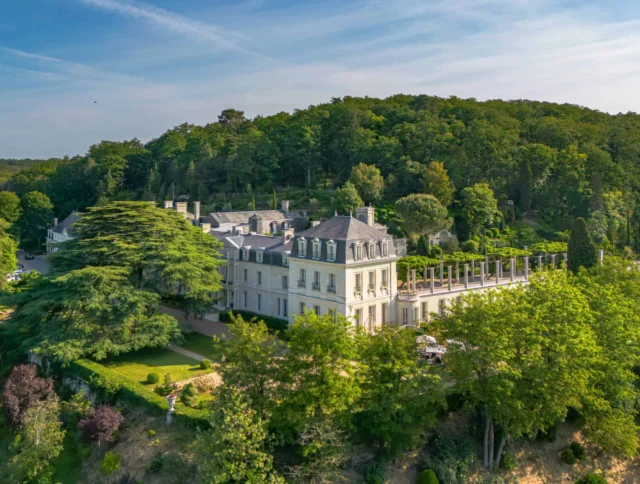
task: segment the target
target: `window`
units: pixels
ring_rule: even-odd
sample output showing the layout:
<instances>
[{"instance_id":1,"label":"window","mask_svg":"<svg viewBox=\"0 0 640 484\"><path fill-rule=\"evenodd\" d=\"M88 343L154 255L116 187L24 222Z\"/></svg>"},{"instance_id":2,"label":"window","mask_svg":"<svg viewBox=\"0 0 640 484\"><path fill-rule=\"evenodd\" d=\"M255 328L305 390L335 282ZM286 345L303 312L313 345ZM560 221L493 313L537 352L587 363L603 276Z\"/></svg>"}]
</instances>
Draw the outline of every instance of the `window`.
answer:
<instances>
[{"instance_id":1,"label":"window","mask_svg":"<svg viewBox=\"0 0 640 484\"><path fill-rule=\"evenodd\" d=\"M320 290L320 272L318 271L314 271L314 275L313 284L312 288L315 290Z\"/></svg>"},{"instance_id":2,"label":"window","mask_svg":"<svg viewBox=\"0 0 640 484\"><path fill-rule=\"evenodd\" d=\"M333 322L336 323L337 321L337 312L335 309L331 308L328 311L329 315L330 313L333 319Z\"/></svg>"},{"instance_id":3,"label":"window","mask_svg":"<svg viewBox=\"0 0 640 484\"><path fill-rule=\"evenodd\" d=\"M262 273L263 272L259 271L257 273L257 284L260 285L262 284Z\"/></svg>"},{"instance_id":4,"label":"window","mask_svg":"<svg viewBox=\"0 0 640 484\"><path fill-rule=\"evenodd\" d=\"M283 255L283 266L288 267L289 263L288 262L288 257L285 255Z\"/></svg>"},{"instance_id":5,"label":"window","mask_svg":"<svg viewBox=\"0 0 640 484\"><path fill-rule=\"evenodd\" d=\"M316 315L320 315L321 313L321 311L320 306L316 305L314 305L314 313L315 311Z\"/></svg>"},{"instance_id":6,"label":"window","mask_svg":"<svg viewBox=\"0 0 640 484\"><path fill-rule=\"evenodd\" d=\"M371 305L368 309L368 316L370 329L371 329L375 328L376 324L376 307L375 305Z\"/></svg>"},{"instance_id":7,"label":"window","mask_svg":"<svg viewBox=\"0 0 640 484\"><path fill-rule=\"evenodd\" d=\"M328 292L332 292L335 293L336 291L336 279L335 274L330 273L329 276Z\"/></svg>"},{"instance_id":8,"label":"window","mask_svg":"<svg viewBox=\"0 0 640 484\"><path fill-rule=\"evenodd\" d=\"M243 307L246 308L247 308L247 293L245 290L243 293Z\"/></svg>"},{"instance_id":9,"label":"window","mask_svg":"<svg viewBox=\"0 0 640 484\"><path fill-rule=\"evenodd\" d=\"M281 314L281 299L279 298L277 298L277 315L280 316Z\"/></svg>"},{"instance_id":10,"label":"window","mask_svg":"<svg viewBox=\"0 0 640 484\"><path fill-rule=\"evenodd\" d=\"M446 299L441 299L438 301L438 305L439 313L441 316L445 316L446 310Z\"/></svg>"},{"instance_id":11,"label":"window","mask_svg":"<svg viewBox=\"0 0 640 484\"><path fill-rule=\"evenodd\" d=\"M300 313L301 315L304 314L306 308L306 304L304 302L300 302Z\"/></svg>"},{"instance_id":12,"label":"window","mask_svg":"<svg viewBox=\"0 0 640 484\"><path fill-rule=\"evenodd\" d=\"M355 276L355 291L356 293L360 293L362 290L362 273L356 273Z\"/></svg>"},{"instance_id":13,"label":"window","mask_svg":"<svg viewBox=\"0 0 640 484\"><path fill-rule=\"evenodd\" d=\"M409 313L409 309L407 308L403 308L402 311L402 325L404 326L408 325Z\"/></svg>"},{"instance_id":14,"label":"window","mask_svg":"<svg viewBox=\"0 0 640 484\"><path fill-rule=\"evenodd\" d=\"M250 250L246 249L244 250L243 251L243 260L248 261L249 259L249 251Z\"/></svg>"},{"instance_id":15,"label":"window","mask_svg":"<svg viewBox=\"0 0 640 484\"><path fill-rule=\"evenodd\" d=\"M282 276L282 289L288 289L288 276Z\"/></svg>"},{"instance_id":16,"label":"window","mask_svg":"<svg viewBox=\"0 0 640 484\"><path fill-rule=\"evenodd\" d=\"M383 288L387 288L388 286L388 270L386 269L382 269L381 272L381 287Z\"/></svg>"},{"instance_id":17,"label":"window","mask_svg":"<svg viewBox=\"0 0 640 484\"><path fill-rule=\"evenodd\" d=\"M298 238L298 256L301 257L306 257L306 241L304 238L300 238L299 240Z\"/></svg>"},{"instance_id":18,"label":"window","mask_svg":"<svg viewBox=\"0 0 640 484\"><path fill-rule=\"evenodd\" d=\"M355 314L355 322L358 327L362 324L362 320L363 312L362 308L358 308L360 309L356 309Z\"/></svg>"},{"instance_id":19,"label":"window","mask_svg":"<svg viewBox=\"0 0 640 484\"><path fill-rule=\"evenodd\" d=\"M258 263L262 263L263 261L263 255L264 255L262 251L256 251L256 259Z\"/></svg>"},{"instance_id":20,"label":"window","mask_svg":"<svg viewBox=\"0 0 640 484\"><path fill-rule=\"evenodd\" d=\"M248 270L246 269L243 270L244 278L244 282L247 282L248 280Z\"/></svg>"},{"instance_id":21,"label":"window","mask_svg":"<svg viewBox=\"0 0 640 484\"><path fill-rule=\"evenodd\" d=\"M368 243L368 255L369 259L371 259L375 258L375 245L373 242L369 242L371 243Z\"/></svg>"},{"instance_id":22,"label":"window","mask_svg":"<svg viewBox=\"0 0 640 484\"><path fill-rule=\"evenodd\" d=\"M288 315L288 301L287 299L283 299L283 317L287 317Z\"/></svg>"},{"instance_id":23,"label":"window","mask_svg":"<svg viewBox=\"0 0 640 484\"><path fill-rule=\"evenodd\" d=\"M355 249L355 260L362 260L362 244L356 244Z\"/></svg>"},{"instance_id":24,"label":"window","mask_svg":"<svg viewBox=\"0 0 640 484\"><path fill-rule=\"evenodd\" d=\"M257 294L257 310L260 311L261 309L261 294Z\"/></svg>"},{"instance_id":25,"label":"window","mask_svg":"<svg viewBox=\"0 0 640 484\"><path fill-rule=\"evenodd\" d=\"M375 291L375 271L369 271L368 276L368 289L371 291Z\"/></svg>"},{"instance_id":26,"label":"window","mask_svg":"<svg viewBox=\"0 0 640 484\"><path fill-rule=\"evenodd\" d=\"M387 257L389 254L388 246L388 242L387 241L383 241L382 244L382 255L383 257Z\"/></svg>"},{"instance_id":27,"label":"window","mask_svg":"<svg viewBox=\"0 0 640 484\"><path fill-rule=\"evenodd\" d=\"M419 321L419 308L415 307L413 313L413 322L416 323Z\"/></svg>"},{"instance_id":28,"label":"window","mask_svg":"<svg viewBox=\"0 0 640 484\"><path fill-rule=\"evenodd\" d=\"M422 317L422 321L428 321L429 317L428 316L428 304L426 301L421 303L421 309Z\"/></svg>"},{"instance_id":29,"label":"window","mask_svg":"<svg viewBox=\"0 0 640 484\"><path fill-rule=\"evenodd\" d=\"M386 303L382 303L381 307L382 319L382 324L387 324L388 304Z\"/></svg>"},{"instance_id":30,"label":"window","mask_svg":"<svg viewBox=\"0 0 640 484\"><path fill-rule=\"evenodd\" d=\"M312 244L312 258L317 259L321 258L320 257L321 249L321 242L318 240L314 240Z\"/></svg>"},{"instance_id":31,"label":"window","mask_svg":"<svg viewBox=\"0 0 640 484\"><path fill-rule=\"evenodd\" d=\"M331 241L327 242L327 260L330 261L335 261L336 259L336 244L334 241Z\"/></svg>"},{"instance_id":32,"label":"window","mask_svg":"<svg viewBox=\"0 0 640 484\"><path fill-rule=\"evenodd\" d=\"M299 282L299 287L306 287L306 270L304 269L300 269L299 275L299 279L298 284Z\"/></svg>"}]
</instances>

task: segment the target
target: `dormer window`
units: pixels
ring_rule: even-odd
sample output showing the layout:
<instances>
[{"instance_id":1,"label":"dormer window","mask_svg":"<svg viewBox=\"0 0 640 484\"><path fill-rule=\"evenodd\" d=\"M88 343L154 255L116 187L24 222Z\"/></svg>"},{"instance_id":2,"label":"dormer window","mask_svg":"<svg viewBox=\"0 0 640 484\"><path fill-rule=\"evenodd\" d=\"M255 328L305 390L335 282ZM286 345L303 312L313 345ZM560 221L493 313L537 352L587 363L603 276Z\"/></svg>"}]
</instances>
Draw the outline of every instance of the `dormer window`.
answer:
<instances>
[{"instance_id":1,"label":"dormer window","mask_svg":"<svg viewBox=\"0 0 640 484\"><path fill-rule=\"evenodd\" d=\"M286 254L283 254L283 266L287 267L289 266L288 257Z\"/></svg>"},{"instance_id":2,"label":"dormer window","mask_svg":"<svg viewBox=\"0 0 640 484\"><path fill-rule=\"evenodd\" d=\"M263 255L264 255L262 251L261 250L257 250L256 253L256 260L258 263L262 263L263 261Z\"/></svg>"},{"instance_id":3,"label":"dormer window","mask_svg":"<svg viewBox=\"0 0 640 484\"><path fill-rule=\"evenodd\" d=\"M249 259L249 251L248 249L244 249L243 252L243 260L248 261Z\"/></svg>"},{"instance_id":4,"label":"dormer window","mask_svg":"<svg viewBox=\"0 0 640 484\"><path fill-rule=\"evenodd\" d=\"M321 244L320 240L316 239L312 242L312 258L314 259L318 259L320 258L321 248Z\"/></svg>"},{"instance_id":5,"label":"dormer window","mask_svg":"<svg viewBox=\"0 0 640 484\"><path fill-rule=\"evenodd\" d=\"M382 255L383 257L387 257L389 254L389 246L388 241L383 241L382 244Z\"/></svg>"},{"instance_id":6,"label":"dormer window","mask_svg":"<svg viewBox=\"0 0 640 484\"><path fill-rule=\"evenodd\" d=\"M332 240L331 240L327 242L327 260L330 261L335 261L336 259L336 251L337 247L336 243Z\"/></svg>"},{"instance_id":7,"label":"dormer window","mask_svg":"<svg viewBox=\"0 0 640 484\"><path fill-rule=\"evenodd\" d=\"M363 256L363 244L361 243L356 243L355 246L355 260L362 260Z\"/></svg>"},{"instance_id":8,"label":"dormer window","mask_svg":"<svg viewBox=\"0 0 640 484\"><path fill-rule=\"evenodd\" d=\"M305 239L304 238L300 238L299 240L298 238L298 256L301 257L306 257L306 249L307 243Z\"/></svg>"},{"instance_id":9,"label":"dormer window","mask_svg":"<svg viewBox=\"0 0 640 484\"><path fill-rule=\"evenodd\" d=\"M368 255L369 259L374 259L375 257L375 246L374 242L369 242L368 245Z\"/></svg>"}]
</instances>

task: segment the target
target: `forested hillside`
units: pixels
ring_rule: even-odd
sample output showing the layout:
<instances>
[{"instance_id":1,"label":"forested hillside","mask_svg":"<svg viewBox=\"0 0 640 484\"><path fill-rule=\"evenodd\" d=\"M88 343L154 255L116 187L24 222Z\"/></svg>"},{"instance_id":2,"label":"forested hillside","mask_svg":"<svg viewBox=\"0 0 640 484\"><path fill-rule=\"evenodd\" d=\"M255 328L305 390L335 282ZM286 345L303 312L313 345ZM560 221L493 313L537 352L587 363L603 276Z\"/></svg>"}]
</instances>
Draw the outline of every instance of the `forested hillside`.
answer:
<instances>
[{"instance_id":1,"label":"forested hillside","mask_svg":"<svg viewBox=\"0 0 640 484\"><path fill-rule=\"evenodd\" d=\"M21 171L32 167L36 164L41 162L42 160L23 159L19 160L15 159L0 159L0 183L2 183L9 179L14 175Z\"/></svg>"},{"instance_id":2,"label":"forested hillside","mask_svg":"<svg viewBox=\"0 0 640 484\"><path fill-rule=\"evenodd\" d=\"M329 199L328 190L342 186L358 163L377 166L384 178L384 193L373 202L381 207L411 193L433 193L427 166L434 161L443 162L455 190L448 210L454 217L456 230L465 238L469 230L459 213L463 188L485 181L494 192L506 222L525 219L548 234L567 229L570 221L579 216L587 218L593 233L616 233L614 239L631 246L640 222L640 207L636 209L640 162L640 116L632 114L614 116L577 106L525 101L480 101L451 98L398 95L385 99L347 97L293 112L247 120L242 112L231 109L223 111L216 122L203 126L183 124L144 144L135 139L123 142L103 142L90 148L86 156L42 163L13 177L6 187L21 196L36 189L50 196L58 216L112 199L163 199L181 195L203 202L204 210L246 209L246 201L233 203L232 193L252 193L258 208L272 206L274 190L279 197L301 195L298 204L317 204Z\"/></svg>"}]
</instances>

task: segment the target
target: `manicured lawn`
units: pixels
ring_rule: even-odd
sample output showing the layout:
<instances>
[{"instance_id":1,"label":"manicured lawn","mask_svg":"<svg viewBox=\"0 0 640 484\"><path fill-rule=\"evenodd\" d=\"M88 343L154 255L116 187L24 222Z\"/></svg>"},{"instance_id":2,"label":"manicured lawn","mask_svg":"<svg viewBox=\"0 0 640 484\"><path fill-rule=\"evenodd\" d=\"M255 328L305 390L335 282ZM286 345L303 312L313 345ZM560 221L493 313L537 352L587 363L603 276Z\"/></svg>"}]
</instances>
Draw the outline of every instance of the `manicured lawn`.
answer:
<instances>
[{"instance_id":1,"label":"manicured lawn","mask_svg":"<svg viewBox=\"0 0 640 484\"><path fill-rule=\"evenodd\" d=\"M220 356L214 349L213 344L213 339L211 336L207 336L197 333L191 333L185 337L185 342L179 346L195 353L202 355L213 361L219 360Z\"/></svg>"},{"instance_id":2,"label":"manicured lawn","mask_svg":"<svg viewBox=\"0 0 640 484\"><path fill-rule=\"evenodd\" d=\"M139 383L146 383L147 375L152 372L156 372L160 375L161 381L165 374L169 373L174 381L179 381L195 377L201 374L209 373L211 370L201 370L199 366L199 361L195 360L167 349L146 349L140 351L110 358L101 363L106 367L123 376Z\"/></svg>"}]
</instances>

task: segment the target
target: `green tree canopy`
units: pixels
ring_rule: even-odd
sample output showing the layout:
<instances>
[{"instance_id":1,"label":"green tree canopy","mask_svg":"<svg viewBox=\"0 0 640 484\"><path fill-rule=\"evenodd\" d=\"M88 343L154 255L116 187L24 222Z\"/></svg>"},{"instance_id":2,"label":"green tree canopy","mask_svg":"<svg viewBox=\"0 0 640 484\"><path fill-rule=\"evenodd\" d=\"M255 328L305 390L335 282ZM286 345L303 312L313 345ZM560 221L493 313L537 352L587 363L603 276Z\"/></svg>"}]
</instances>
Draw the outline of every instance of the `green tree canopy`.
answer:
<instances>
[{"instance_id":1,"label":"green tree canopy","mask_svg":"<svg viewBox=\"0 0 640 484\"><path fill-rule=\"evenodd\" d=\"M359 195L358 191L352 183L348 181L343 186L343 187L336 190L333 196L333 205L338 214L345 215L351 213L355 214L356 208L364 206L363 202Z\"/></svg>"},{"instance_id":2,"label":"green tree canopy","mask_svg":"<svg viewBox=\"0 0 640 484\"><path fill-rule=\"evenodd\" d=\"M368 165L364 163L360 163L352 168L349 180L356 188L360 196L365 203L372 203L381 199L384 188L384 179L380 173L380 170L374 165Z\"/></svg>"},{"instance_id":3,"label":"green tree canopy","mask_svg":"<svg viewBox=\"0 0 640 484\"><path fill-rule=\"evenodd\" d=\"M482 228L491 226L496 224L502 217L497 205L497 201L491 188L485 183L478 183L470 187L464 188L461 193L461 207L463 216L471 229L472 233L479 233Z\"/></svg>"},{"instance_id":4,"label":"green tree canopy","mask_svg":"<svg viewBox=\"0 0 640 484\"><path fill-rule=\"evenodd\" d=\"M9 223L13 223L17 221L20 215L22 209L21 206L21 202L19 198L15 193L8 191L0 191L0 218Z\"/></svg>"},{"instance_id":5,"label":"green tree canopy","mask_svg":"<svg viewBox=\"0 0 640 484\"><path fill-rule=\"evenodd\" d=\"M16 224L20 234L20 245L26 250L32 252L41 252L44 247L46 232L47 228L53 223L53 206L49 198L44 194L38 191L34 191L25 194L21 199L22 212Z\"/></svg>"},{"instance_id":6,"label":"green tree canopy","mask_svg":"<svg viewBox=\"0 0 640 484\"><path fill-rule=\"evenodd\" d=\"M5 222L0 219L0 288L6 284L6 275L15 270L17 263L16 252L18 248L14 238L5 230L10 226Z\"/></svg>"},{"instance_id":7,"label":"green tree canopy","mask_svg":"<svg viewBox=\"0 0 640 484\"><path fill-rule=\"evenodd\" d=\"M571 235L568 244L568 258L567 263L568 267L572 272L577 273L580 267L590 268L597 264L597 257L596 248L587 227L584 219L580 217L575 221L571 231Z\"/></svg>"},{"instance_id":8,"label":"green tree canopy","mask_svg":"<svg viewBox=\"0 0 640 484\"><path fill-rule=\"evenodd\" d=\"M429 233L433 233L451 227L453 221L448 215L447 209L432 195L426 194L413 194L397 200L395 206L396 212L402 219L402 223L403 229L407 232L415 235Z\"/></svg>"},{"instance_id":9,"label":"green tree canopy","mask_svg":"<svg viewBox=\"0 0 640 484\"><path fill-rule=\"evenodd\" d=\"M424 192L432 195L439 200L443 206L448 207L453 202L455 191L452 183L445 168L443 163L434 161L428 165L424 173Z\"/></svg>"}]
</instances>

